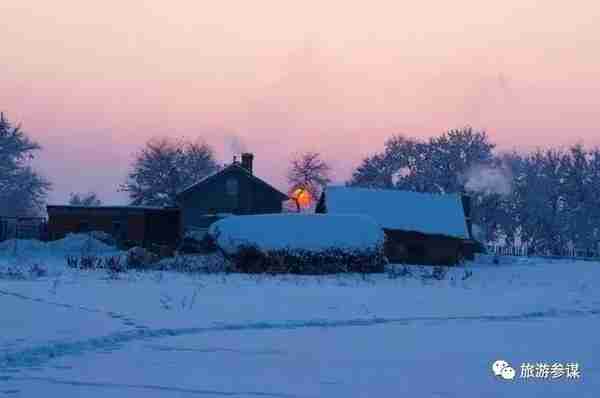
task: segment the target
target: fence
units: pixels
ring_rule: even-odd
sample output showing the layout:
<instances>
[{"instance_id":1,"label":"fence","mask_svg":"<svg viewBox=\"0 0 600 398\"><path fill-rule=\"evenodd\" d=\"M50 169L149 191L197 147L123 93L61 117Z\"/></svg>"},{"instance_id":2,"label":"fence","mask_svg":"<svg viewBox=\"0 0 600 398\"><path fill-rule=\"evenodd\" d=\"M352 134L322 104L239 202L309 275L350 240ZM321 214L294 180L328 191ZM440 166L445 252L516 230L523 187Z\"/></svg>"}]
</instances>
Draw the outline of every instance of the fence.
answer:
<instances>
[{"instance_id":1,"label":"fence","mask_svg":"<svg viewBox=\"0 0 600 398\"><path fill-rule=\"evenodd\" d=\"M561 253L552 253L548 252L544 253L535 253L526 245L515 246L511 245L497 245L487 244L486 249L487 253L499 256L519 256L523 257L532 256L561 259L575 259L600 261L600 253L596 250L569 248L564 249Z\"/></svg>"},{"instance_id":2,"label":"fence","mask_svg":"<svg viewBox=\"0 0 600 398\"><path fill-rule=\"evenodd\" d=\"M486 245L486 249L489 254L497 255L512 256L529 256L529 251L526 245L517 246L507 245L503 246L497 245Z\"/></svg>"},{"instance_id":3,"label":"fence","mask_svg":"<svg viewBox=\"0 0 600 398\"><path fill-rule=\"evenodd\" d=\"M0 217L0 241L11 239L32 239L45 240L46 236L46 223L44 218L38 217Z\"/></svg>"}]
</instances>

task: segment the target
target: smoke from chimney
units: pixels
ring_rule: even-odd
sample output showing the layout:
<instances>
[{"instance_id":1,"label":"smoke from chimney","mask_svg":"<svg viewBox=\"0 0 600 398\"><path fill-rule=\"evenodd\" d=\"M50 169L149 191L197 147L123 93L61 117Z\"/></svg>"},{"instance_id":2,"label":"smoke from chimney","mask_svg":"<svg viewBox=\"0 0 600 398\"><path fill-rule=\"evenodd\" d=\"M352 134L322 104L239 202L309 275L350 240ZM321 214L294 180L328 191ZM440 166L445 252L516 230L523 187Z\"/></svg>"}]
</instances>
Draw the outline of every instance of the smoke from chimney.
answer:
<instances>
[{"instance_id":1,"label":"smoke from chimney","mask_svg":"<svg viewBox=\"0 0 600 398\"><path fill-rule=\"evenodd\" d=\"M231 134L225 137L225 141L226 149L230 151L230 155L233 156L239 155L243 153L248 152L247 146L242 138L234 134Z\"/></svg>"}]
</instances>

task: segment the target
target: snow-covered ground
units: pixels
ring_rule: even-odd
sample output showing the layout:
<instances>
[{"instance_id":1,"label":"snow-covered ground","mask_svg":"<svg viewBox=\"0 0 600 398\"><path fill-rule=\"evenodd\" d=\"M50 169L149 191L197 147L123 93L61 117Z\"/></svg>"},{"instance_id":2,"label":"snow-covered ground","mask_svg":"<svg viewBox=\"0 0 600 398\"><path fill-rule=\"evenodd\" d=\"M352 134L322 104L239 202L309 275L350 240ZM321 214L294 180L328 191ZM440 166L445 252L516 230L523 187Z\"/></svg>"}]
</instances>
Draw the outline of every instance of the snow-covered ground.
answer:
<instances>
[{"instance_id":1,"label":"snow-covered ground","mask_svg":"<svg viewBox=\"0 0 600 398\"><path fill-rule=\"evenodd\" d=\"M57 247L21 252L19 261L13 257L14 252L0 248L0 265L42 263L50 275L26 280L0 279L0 396L19 397L59 396L64 397L181 397L194 396L217 397L506 397L558 396L597 397L600 393L600 290L595 287L600 279L600 263L509 258L495 266L485 257L468 266L474 275L464 280L465 268L453 269L445 280L425 280L416 275L393 278L389 275L263 276L212 274L187 275L171 272L128 273L115 280L102 271L78 271L65 268L65 251ZM520 378L520 364L525 363L579 363L581 378ZM506 381L492 375L491 364L499 358L508 361L518 373L514 381Z\"/></svg>"}]
</instances>

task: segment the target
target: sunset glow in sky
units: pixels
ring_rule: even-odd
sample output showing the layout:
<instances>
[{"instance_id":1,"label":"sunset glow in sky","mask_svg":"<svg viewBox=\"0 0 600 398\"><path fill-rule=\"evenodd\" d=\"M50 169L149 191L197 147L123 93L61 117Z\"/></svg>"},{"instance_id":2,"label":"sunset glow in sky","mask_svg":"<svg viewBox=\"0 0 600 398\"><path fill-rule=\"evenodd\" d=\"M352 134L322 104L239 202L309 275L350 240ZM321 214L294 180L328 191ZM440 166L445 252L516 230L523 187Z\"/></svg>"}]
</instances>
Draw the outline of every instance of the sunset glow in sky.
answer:
<instances>
[{"instance_id":1,"label":"sunset glow in sky","mask_svg":"<svg viewBox=\"0 0 600 398\"><path fill-rule=\"evenodd\" d=\"M468 124L486 130L501 149L580 142L600 146L600 3L593 1L562 2L523 0L486 1L354 2L335 0L276 1L106 0L101 1L53 0L1 0L0 5L0 108L10 120L18 123L45 148L35 165L55 184L49 202L64 203L69 192L95 190L106 203L123 203L126 197L115 191L126 175L131 157L151 136L201 137L214 147L221 162L230 162L234 141L255 153L255 173L287 192L284 173L293 152L319 150L331 164L337 180L345 180L362 157L382 148L384 140L394 133L425 137Z\"/></svg>"}]
</instances>

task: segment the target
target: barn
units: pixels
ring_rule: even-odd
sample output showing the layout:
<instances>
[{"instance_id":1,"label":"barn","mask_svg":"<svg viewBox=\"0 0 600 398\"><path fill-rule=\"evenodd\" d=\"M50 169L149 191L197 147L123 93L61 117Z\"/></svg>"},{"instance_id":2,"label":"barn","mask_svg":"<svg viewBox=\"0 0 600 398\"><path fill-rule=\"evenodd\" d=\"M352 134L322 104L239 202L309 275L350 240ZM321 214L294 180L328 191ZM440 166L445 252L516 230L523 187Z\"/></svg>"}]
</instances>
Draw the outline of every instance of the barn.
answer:
<instances>
[{"instance_id":1,"label":"barn","mask_svg":"<svg viewBox=\"0 0 600 398\"><path fill-rule=\"evenodd\" d=\"M250 153L242 153L240 162L234 157L233 162L220 170L204 178L179 192L177 199L178 206L181 210L181 226L183 230L207 231L209 226L216 221L229 215L247 215L281 213L283 204L289 197L266 182L254 175L253 166L254 155Z\"/></svg>"},{"instance_id":2,"label":"barn","mask_svg":"<svg viewBox=\"0 0 600 398\"><path fill-rule=\"evenodd\" d=\"M390 262L437 265L452 265L457 263L463 258L472 258L470 226L470 204L468 198L456 194L440 195L408 191L330 186L323 191L316 209L318 213L341 214L365 214L376 220L386 235L385 252Z\"/></svg>"},{"instance_id":3,"label":"barn","mask_svg":"<svg viewBox=\"0 0 600 398\"><path fill-rule=\"evenodd\" d=\"M96 206L48 205L47 209L48 217L48 233L51 240L64 238L68 233L83 233L91 231L102 231L112 235L117 241L130 246L136 245L145 247L149 247L153 244L170 246L174 246L178 240L180 228L180 211L176 208L153 207L147 206Z\"/></svg>"}]
</instances>

